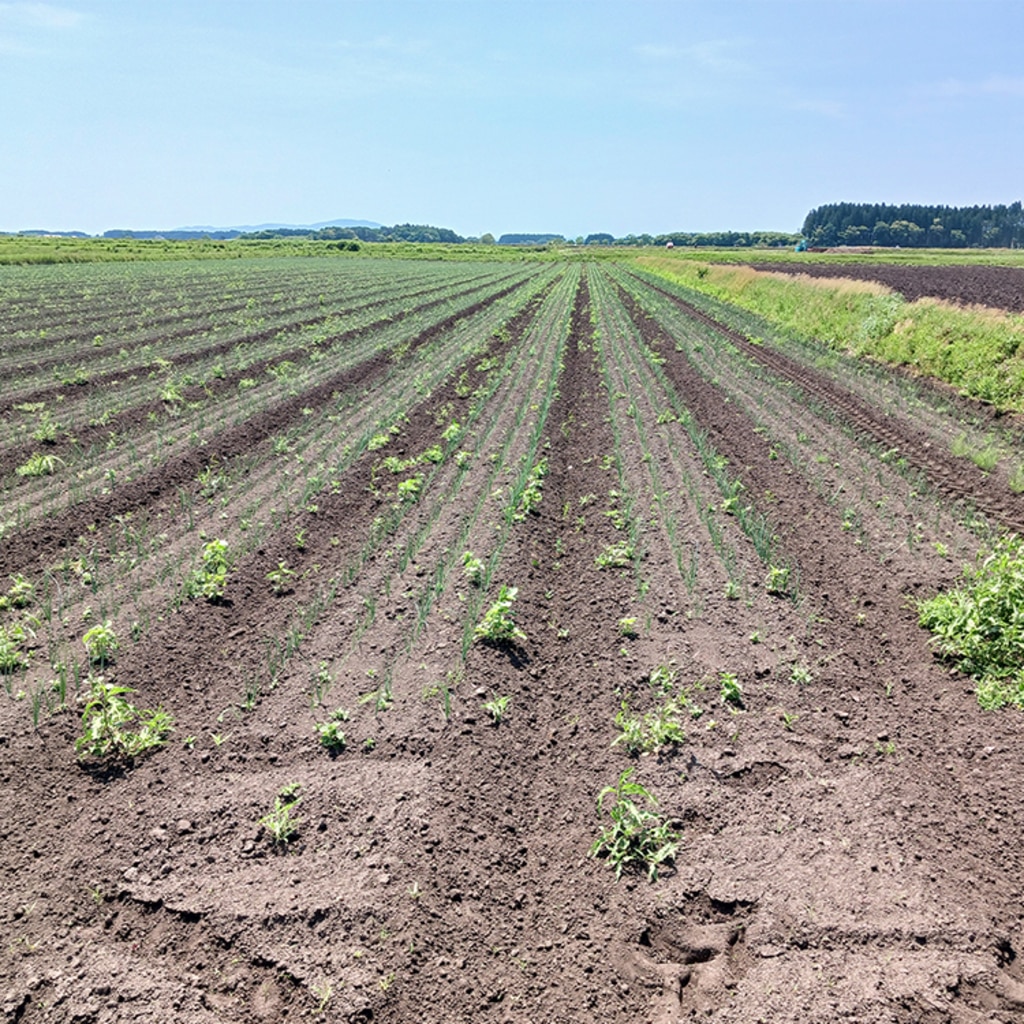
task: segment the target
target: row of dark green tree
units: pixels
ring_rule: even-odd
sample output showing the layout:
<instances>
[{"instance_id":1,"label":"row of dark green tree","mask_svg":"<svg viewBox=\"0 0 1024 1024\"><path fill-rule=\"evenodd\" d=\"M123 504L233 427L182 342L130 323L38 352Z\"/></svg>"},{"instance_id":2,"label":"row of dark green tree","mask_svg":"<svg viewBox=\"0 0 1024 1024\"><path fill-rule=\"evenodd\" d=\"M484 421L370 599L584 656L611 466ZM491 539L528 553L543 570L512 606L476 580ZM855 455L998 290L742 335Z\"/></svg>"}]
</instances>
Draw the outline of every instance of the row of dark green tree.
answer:
<instances>
[{"instance_id":1,"label":"row of dark green tree","mask_svg":"<svg viewBox=\"0 0 1024 1024\"><path fill-rule=\"evenodd\" d=\"M266 230L247 234L242 238L267 239L281 237L304 237L316 240L357 240L365 242L461 243L468 240L449 229L427 225L399 224L391 227L374 228L361 226L329 227L318 230L302 228L291 229L287 228Z\"/></svg>"},{"instance_id":2,"label":"row of dark green tree","mask_svg":"<svg viewBox=\"0 0 1024 1024\"><path fill-rule=\"evenodd\" d=\"M972 247L1018 247L1024 245L1024 212L1021 201L1007 205L963 207L850 203L829 204L813 209L804 220L803 234L810 246L862 245L957 248Z\"/></svg>"}]
</instances>

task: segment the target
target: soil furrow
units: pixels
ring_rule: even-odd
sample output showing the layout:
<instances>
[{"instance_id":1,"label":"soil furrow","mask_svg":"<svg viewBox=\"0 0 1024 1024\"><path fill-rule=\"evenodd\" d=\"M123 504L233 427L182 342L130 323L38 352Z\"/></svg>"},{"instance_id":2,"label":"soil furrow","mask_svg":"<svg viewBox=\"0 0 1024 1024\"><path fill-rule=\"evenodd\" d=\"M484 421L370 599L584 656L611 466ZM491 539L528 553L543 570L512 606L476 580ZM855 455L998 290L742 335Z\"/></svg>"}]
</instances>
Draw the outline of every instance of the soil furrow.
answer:
<instances>
[{"instance_id":1,"label":"soil furrow","mask_svg":"<svg viewBox=\"0 0 1024 1024\"><path fill-rule=\"evenodd\" d=\"M110 521L116 516L151 504L162 495L184 483L193 481L204 466L216 461L225 462L250 449L302 417L302 408L327 400L333 392L368 386L386 370L389 364L389 353L382 352L356 367L331 377L309 390L256 414L245 422L225 429L201 449L184 451L167 462L120 486L110 494L97 496L69 508L57 524L41 523L13 534L0 549L0 574L12 574L43 561L52 561L60 551L92 523ZM493 304L520 286L516 283L450 315L419 333L411 342L409 350L414 351L465 319Z\"/></svg>"},{"instance_id":2,"label":"soil furrow","mask_svg":"<svg viewBox=\"0 0 1024 1024\"><path fill-rule=\"evenodd\" d=\"M933 487L954 500L964 500L1008 529L1024 533L1024 498L1008 493L1000 482L966 460L958 459L936 450L930 438L907 422L879 415L874 409L833 380L777 350L751 343L743 336L674 294L642 278L636 278L668 298L684 312L727 337L743 354L836 410L854 427L926 474Z\"/></svg>"}]
</instances>

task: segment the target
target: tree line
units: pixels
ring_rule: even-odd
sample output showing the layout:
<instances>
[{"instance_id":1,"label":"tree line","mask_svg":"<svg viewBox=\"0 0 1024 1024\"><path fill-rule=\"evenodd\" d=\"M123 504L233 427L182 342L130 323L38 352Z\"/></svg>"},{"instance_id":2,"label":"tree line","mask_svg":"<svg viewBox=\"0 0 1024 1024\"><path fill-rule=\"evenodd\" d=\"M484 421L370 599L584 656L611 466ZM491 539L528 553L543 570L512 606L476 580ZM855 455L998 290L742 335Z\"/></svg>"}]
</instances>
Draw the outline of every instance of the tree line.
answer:
<instances>
[{"instance_id":1,"label":"tree line","mask_svg":"<svg viewBox=\"0 0 1024 1024\"><path fill-rule=\"evenodd\" d=\"M952 248L979 247L1016 247L1024 245L1024 212L1021 201L1007 205L959 207L909 204L897 205L886 204L838 203L824 205L811 210L803 224L802 234L810 246L863 245Z\"/></svg>"}]
</instances>

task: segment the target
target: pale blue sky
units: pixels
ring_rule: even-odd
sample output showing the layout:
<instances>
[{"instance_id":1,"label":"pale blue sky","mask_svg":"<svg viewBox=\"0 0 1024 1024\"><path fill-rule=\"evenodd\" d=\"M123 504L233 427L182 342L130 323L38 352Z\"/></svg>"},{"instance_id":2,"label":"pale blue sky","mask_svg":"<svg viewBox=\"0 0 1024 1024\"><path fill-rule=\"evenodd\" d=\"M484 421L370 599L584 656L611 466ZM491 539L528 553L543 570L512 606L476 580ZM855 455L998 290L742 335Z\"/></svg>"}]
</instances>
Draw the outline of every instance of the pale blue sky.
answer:
<instances>
[{"instance_id":1,"label":"pale blue sky","mask_svg":"<svg viewBox=\"0 0 1024 1024\"><path fill-rule=\"evenodd\" d=\"M342 217L439 224L465 234L542 231L576 234L728 229L797 230L810 207L837 200L965 204L1012 201L1024 196L1024 1L1016 0L378 0L59 0L53 3L0 2L0 230L162 228L199 224L304 223Z\"/></svg>"}]
</instances>

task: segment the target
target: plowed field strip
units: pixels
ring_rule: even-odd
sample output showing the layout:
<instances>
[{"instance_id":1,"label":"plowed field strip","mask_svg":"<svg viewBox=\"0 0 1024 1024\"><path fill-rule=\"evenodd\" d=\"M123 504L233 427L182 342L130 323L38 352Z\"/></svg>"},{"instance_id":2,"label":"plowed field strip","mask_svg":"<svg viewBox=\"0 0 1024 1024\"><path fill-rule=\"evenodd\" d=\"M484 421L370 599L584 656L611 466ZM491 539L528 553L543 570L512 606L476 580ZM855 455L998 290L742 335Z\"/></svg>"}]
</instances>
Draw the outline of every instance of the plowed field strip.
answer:
<instances>
[{"instance_id":1,"label":"plowed field strip","mask_svg":"<svg viewBox=\"0 0 1024 1024\"><path fill-rule=\"evenodd\" d=\"M164 418L168 415L168 404L159 398L144 398L120 412L100 417L102 421L73 427L73 434L60 435L57 441L46 446L48 452L62 454L68 451L78 452L93 443L105 443L113 432L122 436L134 427L148 428L153 416ZM274 364L309 354L309 345L278 350L247 363L243 368L210 378L203 384L181 389L182 402L198 402L221 395L236 396L239 383L245 379L257 379ZM467 292L432 300L418 306L391 314L322 339L321 346L331 348L372 336L379 330L392 327L410 317L428 312L445 302L455 302L479 291L472 289ZM39 450L40 444L28 442L0 450L0 473L10 473L34 451ZM197 355L197 359L233 350L234 343L226 342ZM499 299L515 290L522 281L518 279L495 296ZM146 382L139 386L145 392L151 393L162 385ZM117 393L131 400L132 389L126 388ZM15 487L29 482L24 480L14 480ZM177 429L183 429L183 422L178 418ZM108 387L118 381L107 381Z\"/></svg>"},{"instance_id":2,"label":"plowed field strip","mask_svg":"<svg viewBox=\"0 0 1024 1024\"><path fill-rule=\"evenodd\" d=\"M580 871L586 824L592 817L594 795L609 778L615 701L612 682L584 668L630 608L631 579L604 574L593 564L597 551L617 533L601 516L580 533L569 530L560 510L567 504L577 508L580 495L604 489L608 479L599 462L614 447L599 379L591 366L589 309L585 283L577 293L558 399L549 413L546 430L549 469L539 510L517 528L496 577L520 585L517 620L527 633L520 657L479 646L472 649L466 665L467 683L452 702L458 716L424 755L447 766L430 791L429 826L418 836L395 836L383 851L395 863L409 865L423 892L416 945L432 957L441 951L460 964L460 987L445 987L446 1013L450 1019L473 1019L493 975L494 951L515 950L524 967L507 975L502 996L525 1019L543 1019L551 982L578 992L608 990L600 1008L601 1019L617 1024L635 1020L635 1008L616 983L616 966L600 953L614 925L584 897L607 867L596 863ZM373 1020L401 1023L440 997L438 975L418 968L419 956L400 952L394 966L405 981L394 999L377 995L372 1004ZM507 719L497 728L489 727L472 691L475 680L486 681L488 693L511 697ZM596 946L579 956L573 942L544 943L546 937L589 934ZM520 941L523 934L535 936L546 952L540 954ZM435 836L459 837L438 857ZM564 865L553 884L547 863ZM557 637L553 621L567 627L566 637ZM561 555L555 553L554 540L564 539ZM452 913L452 898L462 912Z\"/></svg>"},{"instance_id":3,"label":"plowed field strip","mask_svg":"<svg viewBox=\"0 0 1024 1024\"><path fill-rule=\"evenodd\" d=\"M440 296L411 307L406 302L409 297L399 293L385 300L374 302L338 313L323 314L290 321L207 345L203 335L196 338L201 347L197 351L159 354L178 369L233 351L241 346L253 346L272 341L282 335L326 323L338 316L357 314L392 302L401 302L401 308L376 321L329 336L325 342L334 343L360 336L385 324L390 325L437 307L446 302L456 302L501 282L516 279L510 290L524 278L520 274L504 275L497 281L471 287L453 294L443 289ZM49 384L43 387L28 385L25 391L11 395L5 405L0 405L0 414L10 412L15 404L49 401L59 395L75 400L146 374L152 369L152 361L128 367L121 367L92 377L84 384ZM271 360L291 358L306 350L301 346L277 350L261 362L263 366ZM262 368L258 361L251 370L247 368L232 375L232 383ZM181 337L187 337L197 332L183 331Z\"/></svg>"},{"instance_id":4,"label":"plowed field strip","mask_svg":"<svg viewBox=\"0 0 1024 1024\"><path fill-rule=\"evenodd\" d=\"M388 355L381 353L358 367L333 376L310 390L285 400L239 424L227 428L200 450L187 450L108 495L94 497L70 508L57 524L43 523L18 532L0 548L0 574L16 572L41 559L49 560L92 522L109 520L150 503L162 494L194 479L203 466L215 460L228 461L302 417L302 408L326 401L334 391L369 385L388 367ZM512 285L459 311L421 332L411 343L411 351L422 346L460 321L489 306L514 290L519 285Z\"/></svg>"},{"instance_id":5,"label":"plowed field strip","mask_svg":"<svg viewBox=\"0 0 1024 1024\"><path fill-rule=\"evenodd\" d=\"M977 305L1017 312L1024 312L1024 269L1017 267L983 266L904 266L889 264L853 264L829 265L818 263L750 263L753 269L764 272L794 275L806 275L817 278L843 278L878 282L899 292L910 302L923 297L932 297L966 305Z\"/></svg>"},{"instance_id":6,"label":"plowed field strip","mask_svg":"<svg viewBox=\"0 0 1024 1024\"><path fill-rule=\"evenodd\" d=\"M998 482L967 461L955 460L936 449L928 436L907 423L880 415L862 400L817 371L797 362L780 351L752 344L741 335L671 292L638 277L644 284L668 298L688 315L725 336L745 355L837 411L854 429L862 431L884 447L894 449L910 464L925 473L934 488L955 500L966 500L995 521L1013 531L1024 532L1024 499L1005 492Z\"/></svg>"}]
</instances>

